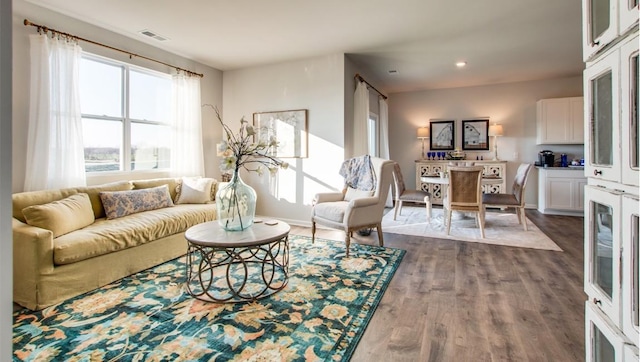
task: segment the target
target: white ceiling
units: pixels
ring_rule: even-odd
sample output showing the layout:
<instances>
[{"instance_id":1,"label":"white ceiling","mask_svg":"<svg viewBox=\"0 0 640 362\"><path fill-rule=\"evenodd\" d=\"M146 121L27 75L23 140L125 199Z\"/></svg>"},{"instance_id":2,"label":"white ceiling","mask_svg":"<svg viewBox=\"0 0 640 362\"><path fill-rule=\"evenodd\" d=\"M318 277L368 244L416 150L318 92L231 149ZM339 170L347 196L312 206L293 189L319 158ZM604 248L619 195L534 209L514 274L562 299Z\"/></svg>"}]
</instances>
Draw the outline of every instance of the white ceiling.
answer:
<instances>
[{"instance_id":1,"label":"white ceiling","mask_svg":"<svg viewBox=\"0 0 640 362\"><path fill-rule=\"evenodd\" d=\"M580 75L583 68L581 45L581 0L325 0L321 1L279 0L192 0L186 1L152 0L26 0L31 2L147 43L224 71L264 64L345 52L358 65L363 68L384 91L390 93L415 90L457 87L554 78ZM137 32L148 29L171 40L162 42L146 38ZM468 61L467 68L457 69L454 63L460 60ZM391 69L399 71L397 75L387 74Z\"/></svg>"}]
</instances>

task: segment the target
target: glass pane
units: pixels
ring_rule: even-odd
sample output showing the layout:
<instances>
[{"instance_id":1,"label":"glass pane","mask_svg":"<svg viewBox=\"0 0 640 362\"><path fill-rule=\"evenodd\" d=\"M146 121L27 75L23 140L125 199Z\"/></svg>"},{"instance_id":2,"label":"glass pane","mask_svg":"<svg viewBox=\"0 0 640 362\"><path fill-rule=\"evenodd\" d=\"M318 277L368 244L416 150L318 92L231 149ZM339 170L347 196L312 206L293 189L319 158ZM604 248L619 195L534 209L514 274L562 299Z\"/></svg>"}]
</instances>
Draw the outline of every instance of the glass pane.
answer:
<instances>
[{"instance_id":1,"label":"glass pane","mask_svg":"<svg viewBox=\"0 0 640 362\"><path fill-rule=\"evenodd\" d=\"M640 286L639 279L640 281L639 268L640 253L639 236L639 230L640 224L638 215L634 215L631 222L632 232L632 248L631 252L632 274L632 294L633 322L636 327L640 326L640 308L639 306L640 302L639 297Z\"/></svg>"},{"instance_id":2,"label":"glass pane","mask_svg":"<svg viewBox=\"0 0 640 362\"><path fill-rule=\"evenodd\" d=\"M610 71L591 81L592 89L592 127L591 131L592 135L591 139L592 145L591 158L593 163L599 165L610 165L613 163L612 140L613 121L612 116L612 75Z\"/></svg>"},{"instance_id":3,"label":"glass pane","mask_svg":"<svg viewBox=\"0 0 640 362\"><path fill-rule=\"evenodd\" d=\"M593 360L599 362L615 362L615 351L613 346L604 335L597 327L593 326L594 330L594 336L593 353L594 357Z\"/></svg>"},{"instance_id":4,"label":"glass pane","mask_svg":"<svg viewBox=\"0 0 640 362\"><path fill-rule=\"evenodd\" d=\"M124 69L120 66L116 66L85 58L81 59L80 75L81 113L88 115L92 115L118 117L123 117L122 110L123 73Z\"/></svg>"},{"instance_id":5,"label":"glass pane","mask_svg":"<svg viewBox=\"0 0 640 362\"><path fill-rule=\"evenodd\" d=\"M130 118L138 120L146 120L162 122L168 122L169 118L170 112L171 82L169 78L141 72L131 69L130 72L130 99L129 110Z\"/></svg>"},{"instance_id":6,"label":"glass pane","mask_svg":"<svg viewBox=\"0 0 640 362\"><path fill-rule=\"evenodd\" d=\"M376 119L369 118L368 123L368 136L369 154L373 156L378 156L377 145L377 124Z\"/></svg>"},{"instance_id":7,"label":"glass pane","mask_svg":"<svg viewBox=\"0 0 640 362\"><path fill-rule=\"evenodd\" d=\"M592 218L593 222L592 226L594 229L591 234L595 237L592 241L592 275L593 283L597 286L610 298L612 297L613 275L613 251L612 247L613 241L613 232L612 227L613 223L612 216L612 208L598 203L592 202Z\"/></svg>"},{"instance_id":8,"label":"glass pane","mask_svg":"<svg viewBox=\"0 0 640 362\"><path fill-rule=\"evenodd\" d=\"M148 124L137 123L133 122L131 125L131 170L144 170L169 168L170 152L170 128L167 126Z\"/></svg>"},{"instance_id":9,"label":"glass pane","mask_svg":"<svg viewBox=\"0 0 640 362\"><path fill-rule=\"evenodd\" d=\"M610 1L618 1L616 0L590 0L591 6L591 42L596 40L609 28L610 12Z\"/></svg>"},{"instance_id":10,"label":"glass pane","mask_svg":"<svg viewBox=\"0 0 640 362\"><path fill-rule=\"evenodd\" d=\"M637 54L631 58L631 87L630 91L631 101L631 108L630 113L631 117L630 122L630 138L631 166L635 168L639 168L639 155L640 129L638 126L639 101L640 96L637 91L640 89L639 66L639 57Z\"/></svg>"},{"instance_id":11,"label":"glass pane","mask_svg":"<svg viewBox=\"0 0 640 362\"><path fill-rule=\"evenodd\" d=\"M84 142L85 168L86 172L121 171L120 159L121 161L123 124L122 121L100 120L83 118L83 132Z\"/></svg>"}]
</instances>

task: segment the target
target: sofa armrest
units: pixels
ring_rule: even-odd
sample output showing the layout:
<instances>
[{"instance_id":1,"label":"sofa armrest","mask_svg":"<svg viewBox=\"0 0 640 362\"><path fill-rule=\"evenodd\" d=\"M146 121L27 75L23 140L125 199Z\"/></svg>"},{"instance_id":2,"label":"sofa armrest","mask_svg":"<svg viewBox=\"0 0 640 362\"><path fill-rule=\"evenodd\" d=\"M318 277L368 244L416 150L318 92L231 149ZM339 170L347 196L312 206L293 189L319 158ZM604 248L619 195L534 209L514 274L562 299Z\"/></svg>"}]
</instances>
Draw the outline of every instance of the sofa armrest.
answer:
<instances>
[{"instance_id":1,"label":"sofa armrest","mask_svg":"<svg viewBox=\"0 0 640 362\"><path fill-rule=\"evenodd\" d=\"M54 267L53 260L53 233L49 230L29 225L14 218L12 219L13 241L13 260L14 280L18 280L21 284L27 281L28 283L37 282L39 274L47 274L52 272Z\"/></svg>"}]
</instances>

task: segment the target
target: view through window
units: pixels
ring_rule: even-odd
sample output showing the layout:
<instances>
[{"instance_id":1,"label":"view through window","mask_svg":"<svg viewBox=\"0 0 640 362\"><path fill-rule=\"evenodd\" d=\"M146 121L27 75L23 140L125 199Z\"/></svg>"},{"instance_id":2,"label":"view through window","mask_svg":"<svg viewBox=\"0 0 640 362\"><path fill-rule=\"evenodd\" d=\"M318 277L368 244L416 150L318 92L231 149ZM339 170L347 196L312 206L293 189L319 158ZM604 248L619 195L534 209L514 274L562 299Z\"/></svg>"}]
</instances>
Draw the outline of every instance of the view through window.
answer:
<instances>
[{"instance_id":1,"label":"view through window","mask_svg":"<svg viewBox=\"0 0 640 362\"><path fill-rule=\"evenodd\" d=\"M83 132L85 163L86 172L132 171L141 170L168 169L170 156L170 131L169 120L170 114L171 80L169 75L84 53L80 69L80 99L83 124Z\"/></svg>"}]
</instances>

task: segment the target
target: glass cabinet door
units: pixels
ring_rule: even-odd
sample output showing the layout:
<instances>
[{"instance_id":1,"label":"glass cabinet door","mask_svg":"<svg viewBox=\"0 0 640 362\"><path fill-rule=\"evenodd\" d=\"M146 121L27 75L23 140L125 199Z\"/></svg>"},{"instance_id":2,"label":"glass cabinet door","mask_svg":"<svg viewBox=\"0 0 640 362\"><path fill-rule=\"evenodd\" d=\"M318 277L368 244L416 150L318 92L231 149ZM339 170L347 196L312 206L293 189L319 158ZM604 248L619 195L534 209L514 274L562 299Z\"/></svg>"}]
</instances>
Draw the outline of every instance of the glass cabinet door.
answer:
<instances>
[{"instance_id":1,"label":"glass cabinet door","mask_svg":"<svg viewBox=\"0 0 640 362\"><path fill-rule=\"evenodd\" d=\"M639 277L639 261L640 257L639 236L640 204L637 196L625 195L622 199L622 248L623 252L622 269L622 279L629 281L622 284L622 309L623 319L622 328L625 335L633 341L640 341L640 306L639 294L640 290Z\"/></svg>"},{"instance_id":2,"label":"glass cabinet door","mask_svg":"<svg viewBox=\"0 0 640 362\"><path fill-rule=\"evenodd\" d=\"M638 91L640 87L639 68L639 41L638 36L635 36L621 47L620 51L621 65L621 86L622 92L627 96L621 97L621 134L622 152L621 156L622 170L622 183L634 186L639 186L640 182L639 163L639 151L640 129L638 126L638 117L640 101L640 95Z\"/></svg>"},{"instance_id":3,"label":"glass cabinet door","mask_svg":"<svg viewBox=\"0 0 640 362\"><path fill-rule=\"evenodd\" d=\"M585 138L587 142L585 146L585 176L590 177L620 182L620 137L619 126L620 122L619 101L619 51L615 50L597 62L588 66L584 73L585 114L589 123L585 130Z\"/></svg>"},{"instance_id":4,"label":"glass cabinet door","mask_svg":"<svg viewBox=\"0 0 640 362\"><path fill-rule=\"evenodd\" d=\"M585 61L589 59L592 55L614 39L618 34L618 26L617 22L618 16L616 8L619 0L583 0L583 56Z\"/></svg>"},{"instance_id":5,"label":"glass cabinet door","mask_svg":"<svg viewBox=\"0 0 640 362\"><path fill-rule=\"evenodd\" d=\"M619 22L619 33L623 34L635 24L636 28L638 26L636 22L638 21L640 9L638 0L618 0Z\"/></svg>"},{"instance_id":6,"label":"glass cabinet door","mask_svg":"<svg viewBox=\"0 0 640 362\"><path fill-rule=\"evenodd\" d=\"M585 327L586 331L585 336L586 362L611 362L624 361L625 345L628 341L624 337L619 330L605 321L606 317L591 303L587 301L585 307Z\"/></svg>"},{"instance_id":7,"label":"glass cabinet door","mask_svg":"<svg viewBox=\"0 0 640 362\"><path fill-rule=\"evenodd\" d=\"M620 269L621 207L621 197L619 193L594 186L586 186L585 191L586 200L585 209L585 269L584 288L589 300L605 313L616 325L620 325L621 321Z\"/></svg>"}]
</instances>

